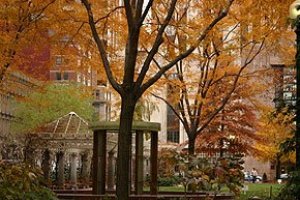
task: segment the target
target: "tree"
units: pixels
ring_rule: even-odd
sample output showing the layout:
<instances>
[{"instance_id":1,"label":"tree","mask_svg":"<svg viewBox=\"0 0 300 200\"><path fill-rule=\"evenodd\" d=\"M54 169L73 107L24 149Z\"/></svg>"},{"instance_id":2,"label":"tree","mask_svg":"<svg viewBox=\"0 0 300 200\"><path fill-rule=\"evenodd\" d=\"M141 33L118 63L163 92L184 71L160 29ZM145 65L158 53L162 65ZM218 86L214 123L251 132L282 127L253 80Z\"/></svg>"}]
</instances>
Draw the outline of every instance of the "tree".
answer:
<instances>
[{"instance_id":1,"label":"tree","mask_svg":"<svg viewBox=\"0 0 300 200\"><path fill-rule=\"evenodd\" d=\"M17 120L14 126L14 132L19 133L29 133L33 132L41 126L69 113L74 112L86 120L91 121L93 113L92 102L92 96L90 95L90 91L83 86L75 85L68 85L52 84L41 88L37 89L26 97L17 99L15 103L15 116Z\"/></svg>"},{"instance_id":2,"label":"tree","mask_svg":"<svg viewBox=\"0 0 300 200\"><path fill-rule=\"evenodd\" d=\"M256 148L260 151L259 157L260 159L270 161L276 164L276 178L279 178L280 174L280 164L282 160L284 153L281 148L281 144L288 139L293 137L294 130L293 119L295 115L287 110L289 109L284 109L277 111L275 111L267 107L262 114L260 118L260 128L258 132L257 131L258 136L262 138L262 142L256 144ZM293 156L288 156L290 160ZM295 158L293 159L295 163Z\"/></svg>"},{"instance_id":3,"label":"tree","mask_svg":"<svg viewBox=\"0 0 300 200\"><path fill-rule=\"evenodd\" d=\"M36 88L34 92L31 93L27 96L16 99L15 104L15 122L12 127L14 134L12 137L14 141L20 143L24 148L24 159L26 163L34 164L32 154L35 147L42 144L39 143L34 136L42 126L55 120L71 112L74 112L87 121L91 121L93 112L91 92L83 86L75 85L62 85L52 84L40 88Z\"/></svg>"},{"instance_id":4,"label":"tree","mask_svg":"<svg viewBox=\"0 0 300 200\"><path fill-rule=\"evenodd\" d=\"M56 0L48 0L44 1L36 0L24 0L26 1L17 0L13 1L1 0L0 17L0 39L1 43L0 50L0 83L1 83L7 70L12 67L28 67L29 62L33 62L36 57L42 56L42 51L46 49L45 43L47 40L47 26L49 21L45 20L45 12ZM39 63L40 66L45 66L45 63ZM38 71L36 67L34 71Z\"/></svg>"},{"instance_id":5,"label":"tree","mask_svg":"<svg viewBox=\"0 0 300 200\"><path fill-rule=\"evenodd\" d=\"M131 146L131 132L133 116L135 107L138 100L144 93L149 88L160 79L163 74L170 69L177 63L187 57L194 51L216 24L220 21L227 15L234 0L222 0L214 7L212 15L208 18L197 15L191 21L199 26L188 39L186 50L177 52L173 59L164 61L163 66L155 67L156 61L161 58L159 54L164 54L167 42L166 33L167 28L171 28L174 24L172 19L177 9L183 5L188 6L192 4L197 12L197 8L203 4L198 1L183 1L179 4L178 0L164 1L124 0L122 6L116 5L104 8L107 3L82 0L87 12L89 25L100 55L108 80L113 88L118 92L121 97L121 108L118 147L117 172L117 198L125 200L129 198L129 173L123 173L129 171L129 165ZM106 45L115 44L117 49ZM111 28L106 22L111 20ZM108 37L104 33L108 33L112 37ZM110 5L114 4L113 1Z\"/></svg>"},{"instance_id":6,"label":"tree","mask_svg":"<svg viewBox=\"0 0 300 200\"><path fill-rule=\"evenodd\" d=\"M196 152L207 149L207 147L211 147L214 152L218 151L223 158L224 153L231 153L252 154L257 152L253 144L262 140L256 133L259 127L257 114L258 106L254 105L253 102L251 103L246 99L245 93L250 96L255 95L249 91L253 88L248 84L242 84L240 83L235 90L235 93L232 95L230 100L225 106L214 118L201 133L199 133L196 139ZM233 146L229 146L231 142L235 143ZM252 90L255 92L256 90ZM208 141L210 142L203 142Z\"/></svg>"},{"instance_id":7,"label":"tree","mask_svg":"<svg viewBox=\"0 0 300 200\"><path fill-rule=\"evenodd\" d=\"M269 9L266 4L262 6L262 1L251 1L237 2L236 9L232 10L231 15L216 26L200 44L199 48L187 59L176 64L176 70L171 71L178 77L166 75L166 79L169 79L169 90L168 99L158 95L154 95L165 102L173 111L179 119L183 126L188 136L189 142L189 153L194 155L195 144L196 138L209 127L212 122L216 125L216 121L220 121L221 116L227 116L225 120L230 120L228 112L224 110L229 103L233 113L241 111L250 114L247 106L254 109L253 104L254 99L263 91L264 79L267 70L262 66L258 66L252 63L257 59L261 59L269 51L278 46L274 41L278 41L283 36L285 24L284 20L286 15L270 5ZM174 34L170 36L171 46L169 57L172 57L174 46L180 46L184 49L185 39L185 33L179 28L174 28ZM204 15L210 15L212 8L208 2ZM276 1L276 5L278 9L288 4ZM184 18L185 13L179 10L177 14ZM217 126L224 126L224 118ZM241 120L236 114L232 118L236 117ZM213 120L218 117L219 115L219 120ZM279 15L274 16L275 12ZM256 80L260 80L259 84ZM172 99L169 95L173 95Z\"/></svg>"},{"instance_id":8,"label":"tree","mask_svg":"<svg viewBox=\"0 0 300 200\"><path fill-rule=\"evenodd\" d=\"M234 152L234 156L222 157L218 158L211 162L210 158L206 157L201 157L193 155L190 155L186 152L178 152L173 149L167 149L165 148L160 151L160 170L160 174L164 177L176 178L179 183L183 184L186 193L189 186L192 191L208 191L213 192L216 196L225 185L230 191L236 194L240 193L239 189L242 185L243 175L242 171L242 167L243 161L241 160L242 156L239 152ZM178 176L174 172L175 166L177 169Z\"/></svg>"}]
</instances>

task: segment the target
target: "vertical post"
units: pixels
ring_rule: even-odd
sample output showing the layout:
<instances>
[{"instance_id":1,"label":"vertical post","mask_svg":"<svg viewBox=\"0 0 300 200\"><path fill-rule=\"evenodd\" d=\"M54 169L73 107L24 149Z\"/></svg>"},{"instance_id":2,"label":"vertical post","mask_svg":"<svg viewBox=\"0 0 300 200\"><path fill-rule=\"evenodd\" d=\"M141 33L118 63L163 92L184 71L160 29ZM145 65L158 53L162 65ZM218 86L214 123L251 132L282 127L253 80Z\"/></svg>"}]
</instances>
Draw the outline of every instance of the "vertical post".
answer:
<instances>
[{"instance_id":1,"label":"vertical post","mask_svg":"<svg viewBox=\"0 0 300 200\"><path fill-rule=\"evenodd\" d=\"M133 152L132 145L132 132L130 132L130 136L129 151L129 166L128 177L129 195L131 194L134 181L133 175L135 175L132 173L133 167L133 163L134 165L133 161L132 150Z\"/></svg>"},{"instance_id":2,"label":"vertical post","mask_svg":"<svg viewBox=\"0 0 300 200\"><path fill-rule=\"evenodd\" d=\"M42 161L41 166L43 173L45 181L46 179L47 185L50 184L50 172L51 168L50 159L50 153L49 149L46 149L43 154L42 157Z\"/></svg>"},{"instance_id":3,"label":"vertical post","mask_svg":"<svg viewBox=\"0 0 300 200\"><path fill-rule=\"evenodd\" d=\"M83 179L84 188L85 187L89 188L90 172L90 164L91 166L90 157L90 152L88 151L85 152L81 154L82 165L81 176Z\"/></svg>"},{"instance_id":4,"label":"vertical post","mask_svg":"<svg viewBox=\"0 0 300 200\"><path fill-rule=\"evenodd\" d=\"M115 180L115 171L114 156L115 152L116 151L112 150L108 152L108 167L107 188L108 191L113 191L114 189L115 183L114 178Z\"/></svg>"},{"instance_id":5,"label":"vertical post","mask_svg":"<svg viewBox=\"0 0 300 200\"><path fill-rule=\"evenodd\" d=\"M58 165L58 171L57 184L60 189L63 189L64 187L64 180L65 182L64 173L65 168L64 170L65 165L64 160L64 153L65 152L61 151L57 153Z\"/></svg>"},{"instance_id":6,"label":"vertical post","mask_svg":"<svg viewBox=\"0 0 300 200\"><path fill-rule=\"evenodd\" d=\"M300 68L299 70L300 66L300 24L299 19L297 19L298 21L297 23L295 32L297 37L296 38L297 51L296 54L296 77L297 89L296 108L296 131L295 135L296 145L296 169L299 170L300 170Z\"/></svg>"},{"instance_id":7,"label":"vertical post","mask_svg":"<svg viewBox=\"0 0 300 200\"><path fill-rule=\"evenodd\" d=\"M72 154L71 152L70 159L70 181L72 185L72 188L77 189L77 164L76 160L77 156L77 153L73 152Z\"/></svg>"},{"instance_id":8,"label":"vertical post","mask_svg":"<svg viewBox=\"0 0 300 200\"><path fill-rule=\"evenodd\" d=\"M152 131L151 134L151 148L150 163L151 167L150 172L151 177L150 186L150 194L155 195L157 194L157 181L158 169L157 165L158 165L157 159L158 153L158 132L156 131Z\"/></svg>"},{"instance_id":9,"label":"vertical post","mask_svg":"<svg viewBox=\"0 0 300 200\"><path fill-rule=\"evenodd\" d=\"M138 131L137 129L136 134L136 140L135 145L136 143L136 148L135 153L136 151L135 158L135 193L138 194L142 194L143 192L143 182L144 184L143 177L143 142L143 131Z\"/></svg>"},{"instance_id":10,"label":"vertical post","mask_svg":"<svg viewBox=\"0 0 300 200\"><path fill-rule=\"evenodd\" d=\"M105 194L106 170L106 130L101 130L99 131L94 131L93 153L93 194Z\"/></svg>"}]
</instances>

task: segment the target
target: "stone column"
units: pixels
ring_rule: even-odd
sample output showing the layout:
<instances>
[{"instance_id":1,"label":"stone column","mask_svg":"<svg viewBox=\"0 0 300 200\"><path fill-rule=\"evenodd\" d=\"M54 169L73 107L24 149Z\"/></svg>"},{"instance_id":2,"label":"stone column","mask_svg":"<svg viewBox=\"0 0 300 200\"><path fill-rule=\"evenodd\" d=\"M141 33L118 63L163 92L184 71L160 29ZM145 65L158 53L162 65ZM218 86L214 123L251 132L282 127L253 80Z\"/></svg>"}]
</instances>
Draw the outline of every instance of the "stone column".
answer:
<instances>
[{"instance_id":1,"label":"stone column","mask_svg":"<svg viewBox=\"0 0 300 200\"><path fill-rule=\"evenodd\" d=\"M64 155L65 153L61 151L57 153L57 160L58 160L57 164L58 164L57 168L58 172L57 177L57 182L58 188L64 189L62 188L64 188L64 184L65 180L64 174L65 168L64 170L65 164L64 157L65 157Z\"/></svg>"},{"instance_id":2,"label":"stone column","mask_svg":"<svg viewBox=\"0 0 300 200\"><path fill-rule=\"evenodd\" d=\"M50 183L50 176L51 164L50 153L49 149L47 149L43 152L42 159L41 167L42 169L44 178L48 186Z\"/></svg>"},{"instance_id":3,"label":"stone column","mask_svg":"<svg viewBox=\"0 0 300 200\"><path fill-rule=\"evenodd\" d=\"M74 152L70 154L70 181L72 189L76 189L77 187L77 161L76 163L77 159L77 153L74 153Z\"/></svg>"},{"instance_id":4,"label":"stone column","mask_svg":"<svg viewBox=\"0 0 300 200\"><path fill-rule=\"evenodd\" d=\"M144 163L143 161L144 165L144 179L145 181L148 177L149 178L150 175L149 170L150 172L149 167L149 157L147 156L144 157Z\"/></svg>"},{"instance_id":5,"label":"stone column","mask_svg":"<svg viewBox=\"0 0 300 200\"><path fill-rule=\"evenodd\" d=\"M81 176L83 180L83 183L84 187L89 187L90 173L90 166L91 164L90 153L89 151L85 151L85 152L81 154L82 166L81 172Z\"/></svg>"},{"instance_id":6,"label":"stone column","mask_svg":"<svg viewBox=\"0 0 300 200\"><path fill-rule=\"evenodd\" d=\"M107 189L108 191L112 191L114 190L115 182L115 160L114 158L115 152L116 151L113 150L109 151L108 156L108 166L107 171L108 169L107 184Z\"/></svg>"},{"instance_id":7,"label":"stone column","mask_svg":"<svg viewBox=\"0 0 300 200\"><path fill-rule=\"evenodd\" d=\"M154 131L152 131L151 134L151 147L150 164L150 174L151 178L150 183L150 194L155 195L157 194L157 185L158 165L157 157L158 155L158 132Z\"/></svg>"},{"instance_id":8,"label":"stone column","mask_svg":"<svg viewBox=\"0 0 300 200\"><path fill-rule=\"evenodd\" d=\"M44 151L42 150L38 150L37 152L36 150L35 161L35 166L39 168L43 167L41 166L43 165L41 165L43 161L43 157ZM15 154L17 158L17 154L18 154L16 150L15 153Z\"/></svg>"},{"instance_id":9,"label":"stone column","mask_svg":"<svg viewBox=\"0 0 300 200\"><path fill-rule=\"evenodd\" d=\"M24 153L24 162L25 162L30 165L33 166L35 166L35 152L33 148L29 145L25 146L25 147L23 151ZM13 149L11 149L12 151L11 150L11 155L12 159L16 159L13 156Z\"/></svg>"},{"instance_id":10,"label":"stone column","mask_svg":"<svg viewBox=\"0 0 300 200\"><path fill-rule=\"evenodd\" d=\"M143 177L143 156L143 143L144 145L143 138L143 131L136 131L136 140L135 159L135 193L138 194L142 194L143 192L143 186L144 182Z\"/></svg>"}]
</instances>

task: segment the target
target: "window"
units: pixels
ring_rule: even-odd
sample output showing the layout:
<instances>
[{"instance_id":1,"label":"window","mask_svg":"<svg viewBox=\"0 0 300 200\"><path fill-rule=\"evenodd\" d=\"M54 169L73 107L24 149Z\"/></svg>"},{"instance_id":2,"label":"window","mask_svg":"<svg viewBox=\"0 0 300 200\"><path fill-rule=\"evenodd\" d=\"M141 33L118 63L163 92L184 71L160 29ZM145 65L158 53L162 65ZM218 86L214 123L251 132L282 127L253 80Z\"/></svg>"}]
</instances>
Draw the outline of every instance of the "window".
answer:
<instances>
[{"instance_id":1,"label":"window","mask_svg":"<svg viewBox=\"0 0 300 200\"><path fill-rule=\"evenodd\" d=\"M167 141L170 142L179 143L179 131L169 131L168 129L167 134Z\"/></svg>"},{"instance_id":2,"label":"window","mask_svg":"<svg viewBox=\"0 0 300 200\"><path fill-rule=\"evenodd\" d=\"M65 72L63 74L63 80L68 80L69 78L69 73Z\"/></svg>"},{"instance_id":3,"label":"window","mask_svg":"<svg viewBox=\"0 0 300 200\"><path fill-rule=\"evenodd\" d=\"M97 80L97 86L106 86L106 84L105 80Z\"/></svg>"},{"instance_id":4,"label":"window","mask_svg":"<svg viewBox=\"0 0 300 200\"><path fill-rule=\"evenodd\" d=\"M61 73L60 72L56 72L56 80L62 80Z\"/></svg>"},{"instance_id":5,"label":"window","mask_svg":"<svg viewBox=\"0 0 300 200\"><path fill-rule=\"evenodd\" d=\"M173 110L168 106L167 109L167 141L170 142L179 143L180 139L179 128L179 120ZM173 103L175 104L178 102L174 102L174 99L179 96L180 91L175 87L170 86L172 85L168 85L168 92L167 90L168 96L168 100L173 101ZM176 74L173 74L173 78L176 78ZM175 109L176 109L176 107L174 104Z\"/></svg>"},{"instance_id":6,"label":"window","mask_svg":"<svg viewBox=\"0 0 300 200\"><path fill-rule=\"evenodd\" d=\"M58 65L62 65L63 63L63 57L60 55L59 55L55 57L55 64Z\"/></svg>"}]
</instances>

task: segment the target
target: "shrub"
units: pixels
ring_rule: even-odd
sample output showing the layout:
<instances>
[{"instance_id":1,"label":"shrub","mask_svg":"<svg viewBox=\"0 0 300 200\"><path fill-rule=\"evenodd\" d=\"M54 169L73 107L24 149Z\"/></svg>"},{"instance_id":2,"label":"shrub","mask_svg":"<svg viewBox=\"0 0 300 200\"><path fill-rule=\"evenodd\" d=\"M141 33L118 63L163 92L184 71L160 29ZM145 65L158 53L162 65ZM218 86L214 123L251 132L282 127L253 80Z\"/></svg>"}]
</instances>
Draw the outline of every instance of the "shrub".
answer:
<instances>
[{"instance_id":1,"label":"shrub","mask_svg":"<svg viewBox=\"0 0 300 200\"><path fill-rule=\"evenodd\" d=\"M23 199L30 200L45 200L43 199L52 200L56 200L55 194L51 190L45 186L43 184L42 176L41 171L33 167L23 163L17 164L6 163L0 162L0 199L15 200Z\"/></svg>"},{"instance_id":2,"label":"shrub","mask_svg":"<svg viewBox=\"0 0 300 200\"><path fill-rule=\"evenodd\" d=\"M177 177L173 176L175 177L159 177L158 180L158 186L173 186L179 183L177 182L179 181Z\"/></svg>"},{"instance_id":3,"label":"shrub","mask_svg":"<svg viewBox=\"0 0 300 200\"><path fill-rule=\"evenodd\" d=\"M300 193L300 171L296 171L296 172L291 173L291 176L288 181L284 188L283 188L279 194L276 198L276 200L295 200L299 199Z\"/></svg>"}]
</instances>

